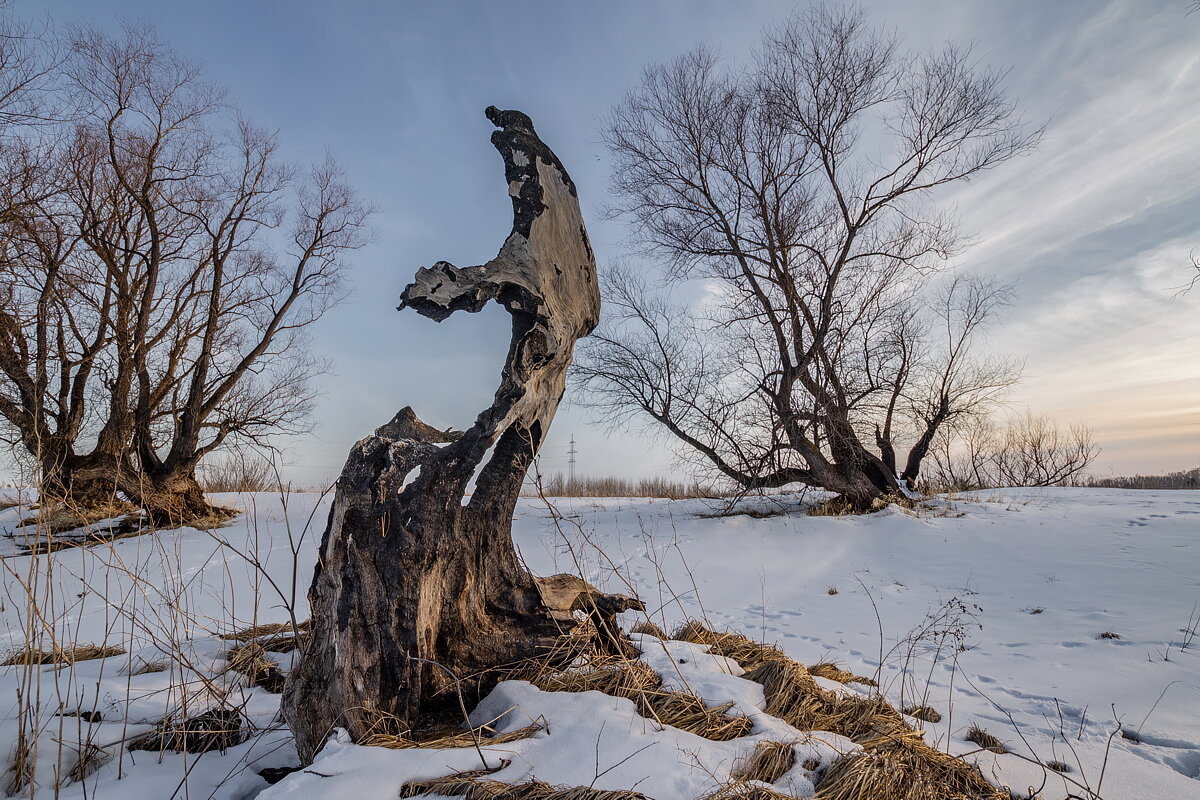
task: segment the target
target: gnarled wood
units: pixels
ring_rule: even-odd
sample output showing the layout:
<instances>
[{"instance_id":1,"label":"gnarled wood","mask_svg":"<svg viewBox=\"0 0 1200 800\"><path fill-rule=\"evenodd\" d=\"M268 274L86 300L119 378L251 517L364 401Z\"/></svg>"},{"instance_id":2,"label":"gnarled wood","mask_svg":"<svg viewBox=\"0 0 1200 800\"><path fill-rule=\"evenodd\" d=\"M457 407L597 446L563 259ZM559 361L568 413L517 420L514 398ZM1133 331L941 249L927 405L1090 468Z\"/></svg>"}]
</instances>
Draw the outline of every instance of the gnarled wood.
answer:
<instances>
[{"instance_id":1,"label":"gnarled wood","mask_svg":"<svg viewBox=\"0 0 1200 800\"><path fill-rule=\"evenodd\" d=\"M340 477L310 596L313 624L309 644L287 685L282 707L303 759L310 759L334 726L345 727L356 739L384 715L398 728L412 727L449 682L445 670L465 678L495 666L532 656L553 644L582 596L607 619L639 602L571 585L568 599L544 594L536 579L521 565L511 539L512 514L525 473L544 438L561 397L575 342L597 325L600 305L594 261L572 181L554 153L537 137L530 119L520 112L489 108L486 115L498 128L491 141L503 157L514 213L513 229L494 260L461 269L443 261L420 271L402 294L402 305L440 322L457 310L477 311L494 299L512 314L512 341L494 400L467 432L440 431L420 421L409 407L353 448ZM463 503L468 483L490 448L493 454L479 473L469 502Z\"/></svg>"}]
</instances>

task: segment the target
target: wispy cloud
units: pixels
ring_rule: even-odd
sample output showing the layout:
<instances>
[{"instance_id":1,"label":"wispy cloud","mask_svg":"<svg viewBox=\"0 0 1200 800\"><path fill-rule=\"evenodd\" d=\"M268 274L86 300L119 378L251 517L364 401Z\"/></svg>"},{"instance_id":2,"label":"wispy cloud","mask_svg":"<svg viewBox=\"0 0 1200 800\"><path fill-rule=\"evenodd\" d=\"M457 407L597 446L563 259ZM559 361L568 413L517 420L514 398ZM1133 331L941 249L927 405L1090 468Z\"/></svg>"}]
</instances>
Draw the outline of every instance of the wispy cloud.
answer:
<instances>
[{"instance_id":1,"label":"wispy cloud","mask_svg":"<svg viewBox=\"0 0 1200 800\"><path fill-rule=\"evenodd\" d=\"M1047 31L1044 41L1030 43L1040 54L1014 69L1013 81L1025 85L1025 107L1052 117L1039 152L956 193L966 228L976 232L980 242L963 257L969 268L1015 280L1020 302L1010 321L993 336L996 349L1027 356L1026 377L1014 397L1038 410L1091 423L1107 449L1102 463L1119 471L1177 468L1200 462L1200 292L1180 298L1174 290L1187 279L1188 253L1200 244L1200 135L1195 110L1200 108L1200 59L1195 46L1200 20L1193 25L1178 8L1115 3L1102 7L1077 30Z\"/></svg>"}]
</instances>

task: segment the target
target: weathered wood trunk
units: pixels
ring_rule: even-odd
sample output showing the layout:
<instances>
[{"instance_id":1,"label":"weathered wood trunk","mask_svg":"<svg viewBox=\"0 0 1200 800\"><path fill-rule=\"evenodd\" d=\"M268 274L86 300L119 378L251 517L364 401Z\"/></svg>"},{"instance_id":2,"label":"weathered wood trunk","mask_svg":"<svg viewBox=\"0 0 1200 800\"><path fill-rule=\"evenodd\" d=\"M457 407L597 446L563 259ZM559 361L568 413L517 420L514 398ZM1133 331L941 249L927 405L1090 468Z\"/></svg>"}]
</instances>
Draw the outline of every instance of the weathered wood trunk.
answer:
<instances>
[{"instance_id":1,"label":"weathered wood trunk","mask_svg":"<svg viewBox=\"0 0 1200 800\"><path fill-rule=\"evenodd\" d=\"M460 688L472 695L489 686L484 670L535 655L554 642L566 617L520 562L511 538L512 515L526 471L543 441L562 395L575 341L597 325L600 304L594 260L571 179L553 152L538 138L527 115L489 108L486 115L498 128L491 140L502 156L514 211L513 229L496 258L481 266L459 268L443 261L420 271L402 294L402 305L440 322L457 310L477 311L494 299L512 315L512 339L494 402L466 432L439 431L421 422L409 407L353 448L340 477L310 594L312 633L301 659L289 677L282 706L302 759L310 760L334 727L344 727L356 739L382 720L401 730L415 726L425 710L452 697L447 671L465 679ZM469 480L490 450L492 455L479 473L473 495L464 503ZM628 598L617 598L608 611L629 607Z\"/></svg>"}]
</instances>

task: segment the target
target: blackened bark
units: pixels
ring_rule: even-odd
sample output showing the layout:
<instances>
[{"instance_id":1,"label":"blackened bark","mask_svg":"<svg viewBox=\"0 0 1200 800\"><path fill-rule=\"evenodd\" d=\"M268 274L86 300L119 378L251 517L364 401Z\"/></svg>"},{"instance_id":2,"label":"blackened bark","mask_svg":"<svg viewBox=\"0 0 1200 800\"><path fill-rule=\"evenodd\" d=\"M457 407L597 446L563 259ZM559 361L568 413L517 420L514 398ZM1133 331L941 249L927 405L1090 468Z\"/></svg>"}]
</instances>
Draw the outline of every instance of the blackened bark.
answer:
<instances>
[{"instance_id":1,"label":"blackened bark","mask_svg":"<svg viewBox=\"0 0 1200 800\"><path fill-rule=\"evenodd\" d=\"M527 469L542 442L560 400L575 342L597 325L600 304L595 266L572 180L523 113L489 108L486 116L498 127L491 140L502 156L514 212L513 228L496 258L483 265L461 269L443 261L420 271L403 293L401 305L440 322L457 310L477 311L493 299L512 314L511 343L495 399L466 432L439 431L424 423L408 408L353 447L340 478L310 592L313 634L283 693L283 710L302 759L310 760L334 727L344 727L356 739L382 720L397 729L410 729L450 686L445 669L466 680L461 688L470 695L488 687L487 669L545 652L573 616L544 594L535 578L522 566L511 539L512 514ZM637 604L627 598L609 598L602 603L608 616ZM463 503L469 480L490 450L469 501Z\"/></svg>"},{"instance_id":2,"label":"blackened bark","mask_svg":"<svg viewBox=\"0 0 1200 800\"><path fill-rule=\"evenodd\" d=\"M896 474L896 456L894 447L889 435L884 434L877 425L875 431L876 443L879 450L881 459L886 468L893 474Z\"/></svg>"},{"instance_id":3,"label":"blackened bark","mask_svg":"<svg viewBox=\"0 0 1200 800\"><path fill-rule=\"evenodd\" d=\"M934 415L927 420L925 429L909 452L901 479L908 481L910 486L919 478L921 465L924 459L928 454L938 430L950 415L950 405L948 397L942 397Z\"/></svg>"}]
</instances>

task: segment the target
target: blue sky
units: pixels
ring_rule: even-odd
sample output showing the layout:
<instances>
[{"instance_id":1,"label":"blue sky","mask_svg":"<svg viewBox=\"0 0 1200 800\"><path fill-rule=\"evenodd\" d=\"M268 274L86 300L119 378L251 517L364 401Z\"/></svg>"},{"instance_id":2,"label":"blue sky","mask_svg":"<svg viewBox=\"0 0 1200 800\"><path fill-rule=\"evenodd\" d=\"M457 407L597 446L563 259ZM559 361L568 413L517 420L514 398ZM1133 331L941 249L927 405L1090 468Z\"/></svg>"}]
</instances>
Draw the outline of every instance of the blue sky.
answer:
<instances>
[{"instance_id":1,"label":"blue sky","mask_svg":"<svg viewBox=\"0 0 1200 800\"><path fill-rule=\"evenodd\" d=\"M120 18L149 22L184 55L201 62L251 119L279 131L286 155L298 161L318 160L330 147L356 185L379 206L376 241L354 259L351 297L314 329L314 348L333 361L336 373L323 378L318 435L289 443L292 478L312 486L335 478L349 445L409 403L431 424L465 426L490 401L507 344L508 320L499 307L437 323L394 309L399 292L417 268L444 259L465 267L492 258L510 228L510 207L483 108L490 104L526 111L577 182L600 264L622 254L623 226L602 218L608 160L597 134L598 119L637 78L642 68L708 41L734 60L751 52L763 27L793 11L797 2L618 1L606 2L309 2L305 0L210 0L188 3L136 0L15 0L16 14L115 26ZM879 0L866 7L918 49L950 39L974 41L984 61L1011 68L1007 83L1029 118L1051 122L1039 152L960 188L952 199L979 243L961 258L963 267L1016 281L1020 305L988 343L994 349L1026 358L1026 378L1013 399L1064 419L1089 421L1105 449L1099 469L1126 472L1182 469L1200 464L1200 290L1179 299L1189 251L1200 247L1200 20L1185 0L1000 0ZM581 471L637 477L672 471L668 443L643 434L609 434L576 409L561 409L544 452L545 471L565 470L567 439L577 436Z\"/></svg>"}]
</instances>

